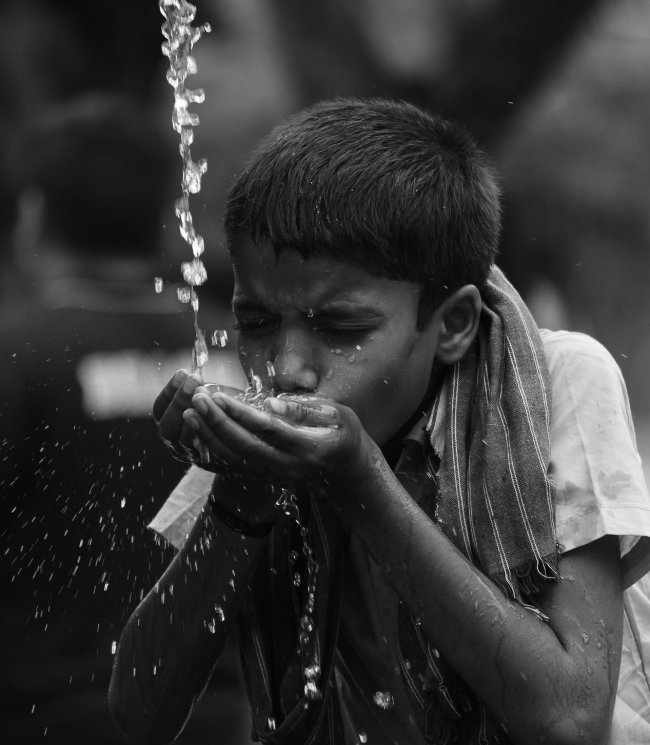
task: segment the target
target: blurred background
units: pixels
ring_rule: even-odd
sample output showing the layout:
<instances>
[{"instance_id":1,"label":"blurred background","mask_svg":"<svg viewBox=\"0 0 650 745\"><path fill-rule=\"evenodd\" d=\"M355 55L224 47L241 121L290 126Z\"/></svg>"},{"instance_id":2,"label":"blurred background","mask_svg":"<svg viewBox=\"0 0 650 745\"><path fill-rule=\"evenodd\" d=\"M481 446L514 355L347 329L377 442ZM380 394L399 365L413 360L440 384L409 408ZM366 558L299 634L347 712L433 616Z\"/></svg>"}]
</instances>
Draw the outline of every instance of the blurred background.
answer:
<instances>
[{"instance_id":1,"label":"blurred background","mask_svg":"<svg viewBox=\"0 0 650 745\"><path fill-rule=\"evenodd\" d=\"M179 236L172 202L180 193L178 138L171 128L172 91L164 79L168 61L160 53L162 19L156 0L98 0L82 5L71 0L4 0L0 5L0 348L5 373L0 393L3 580L1 698L3 739L6 743L60 742L119 743L104 705L114 643L124 620L170 556L143 528L179 476L155 443L149 405L171 369L191 365L192 317L174 294L189 249ZM208 284L199 290L201 320L206 329L227 328L230 276L221 227L223 195L248 150L282 115L334 94L404 98L462 122L494 159L503 181L505 216L500 265L526 298L540 325L588 332L600 340L616 359L627 381L641 454L650 465L650 290L650 0L276 0L197 0L197 22L213 26L194 48L199 73L187 83L206 90L191 154L209 159L202 189L190 202L198 232L205 237ZM121 250L86 239L87 253L64 254L61 226L52 234L48 208L60 189L68 188L73 227L88 210L74 193L91 193L82 177L85 154L63 149L58 161L40 159L31 133L34 123L79 99L117 101L127 121L147 122L151 132L134 136L157 145L162 168L155 189L142 170L113 176L121 199L100 198L110 221L158 209L157 230L142 238L148 251ZM180 743L248 743L248 723L233 649L181 738ZM236 385L238 373L230 349L214 351L214 376ZM87 403L106 371L115 400ZM68 316L51 325L64 285ZM61 400L46 417L38 401L44 393L47 401ZM156 329L132 339L123 329ZM163 340L160 325L175 325L176 331ZM163 278L163 293L154 294L154 276ZM131 316L126 318L119 299L127 296ZM72 431L86 442L86 452L76 447ZM72 394L84 403L67 411ZM101 447L105 464L99 469L95 456ZM48 172L47 184L32 174ZM124 395L136 383L138 396ZM135 485L134 473L147 474Z\"/></svg>"}]
</instances>

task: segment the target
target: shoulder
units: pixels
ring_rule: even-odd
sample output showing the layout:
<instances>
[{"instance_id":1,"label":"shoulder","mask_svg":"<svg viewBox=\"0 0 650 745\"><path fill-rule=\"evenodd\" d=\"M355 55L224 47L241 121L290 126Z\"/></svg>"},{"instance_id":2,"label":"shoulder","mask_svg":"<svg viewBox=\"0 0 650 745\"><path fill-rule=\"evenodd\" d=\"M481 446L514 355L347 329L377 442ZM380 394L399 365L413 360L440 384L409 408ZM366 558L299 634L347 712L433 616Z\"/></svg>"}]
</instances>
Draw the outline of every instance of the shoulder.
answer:
<instances>
[{"instance_id":1,"label":"shoulder","mask_svg":"<svg viewBox=\"0 0 650 745\"><path fill-rule=\"evenodd\" d=\"M574 368L581 369L586 372L590 369L609 370L611 374L622 381L622 375L618 365L609 351L599 341L584 333L569 331L551 331L542 329L540 333L548 366L552 377L562 371L563 366L570 365Z\"/></svg>"},{"instance_id":2,"label":"shoulder","mask_svg":"<svg viewBox=\"0 0 650 745\"><path fill-rule=\"evenodd\" d=\"M556 510L558 541L568 550L588 543L604 535L611 534L621 536L621 553L629 551L637 535L650 535L650 507L641 460L637 449L633 424L626 388L619 366L603 345L587 335L573 332L541 332L551 379L552 397L551 430L551 459L550 474L556 488Z\"/></svg>"},{"instance_id":3,"label":"shoulder","mask_svg":"<svg viewBox=\"0 0 650 745\"><path fill-rule=\"evenodd\" d=\"M603 423L610 420L613 414L620 418L627 428L633 431L632 419L627 391L621 370L610 352L597 340L585 334L577 332L541 330L541 335L552 387L553 417L555 426L569 416L595 416Z\"/></svg>"}]
</instances>

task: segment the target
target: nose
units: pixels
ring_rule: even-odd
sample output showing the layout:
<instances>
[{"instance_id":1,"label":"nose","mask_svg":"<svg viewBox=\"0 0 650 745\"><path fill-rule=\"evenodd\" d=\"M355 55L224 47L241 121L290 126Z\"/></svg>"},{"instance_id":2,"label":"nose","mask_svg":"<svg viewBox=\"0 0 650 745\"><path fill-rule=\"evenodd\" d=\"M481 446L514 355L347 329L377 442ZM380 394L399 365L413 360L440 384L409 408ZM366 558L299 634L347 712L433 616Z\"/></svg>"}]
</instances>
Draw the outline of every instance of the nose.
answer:
<instances>
[{"instance_id":1,"label":"nose","mask_svg":"<svg viewBox=\"0 0 650 745\"><path fill-rule=\"evenodd\" d=\"M287 333L277 350L274 361L275 385L283 392L315 392L319 381L316 362L310 345L304 334L296 333Z\"/></svg>"}]
</instances>

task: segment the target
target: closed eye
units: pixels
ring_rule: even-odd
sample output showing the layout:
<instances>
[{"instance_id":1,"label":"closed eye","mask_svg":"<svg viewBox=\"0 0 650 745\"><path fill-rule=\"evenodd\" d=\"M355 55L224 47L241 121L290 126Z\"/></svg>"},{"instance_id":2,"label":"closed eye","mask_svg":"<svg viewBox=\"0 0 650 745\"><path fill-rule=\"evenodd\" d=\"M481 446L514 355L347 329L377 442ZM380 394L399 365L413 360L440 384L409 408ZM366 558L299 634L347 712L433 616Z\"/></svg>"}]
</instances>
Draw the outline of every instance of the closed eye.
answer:
<instances>
[{"instance_id":1,"label":"closed eye","mask_svg":"<svg viewBox=\"0 0 650 745\"><path fill-rule=\"evenodd\" d=\"M373 328L366 325L362 326L351 324L333 324L323 323L314 325L314 331L324 336L329 337L345 338L351 340L362 338L371 332Z\"/></svg>"},{"instance_id":2,"label":"closed eye","mask_svg":"<svg viewBox=\"0 0 650 745\"><path fill-rule=\"evenodd\" d=\"M267 333L277 326L277 321L272 317L265 317L238 318L234 323L233 327L235 331L245 334Z\"/></svg>"}]
</instances>

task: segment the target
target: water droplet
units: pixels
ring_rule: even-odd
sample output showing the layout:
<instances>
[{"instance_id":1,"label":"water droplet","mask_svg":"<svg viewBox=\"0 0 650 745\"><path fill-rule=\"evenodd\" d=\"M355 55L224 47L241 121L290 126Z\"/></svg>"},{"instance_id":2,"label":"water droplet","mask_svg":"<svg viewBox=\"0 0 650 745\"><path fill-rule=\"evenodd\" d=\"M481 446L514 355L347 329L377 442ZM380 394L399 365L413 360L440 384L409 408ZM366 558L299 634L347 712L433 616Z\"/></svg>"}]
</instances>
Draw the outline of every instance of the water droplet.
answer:
<instances>
[{"instance_id":1,"label":"water droplet","mask_svg":"<svg viewBox=\"0 0 650 745\"><path fill-rule=\"evenodd\" d=\"M228 335L226 329L218 329L213 332L211 341L212 341L213 346L216 346L220 348L224 348L227 344L228 340Z\"/></svg>"},{"instance_id":2,"label":"water droplet","mask_svg":"<svg viewBox=\"0 0 650 745\"><path fill-rule=\"evenodd\" d=\"M190 287L179 287L177 290L177 297L181 303L189 303L191 298L190 291Z\"/></svg>"},{"instance_id":3,"label":"water droplet","mask_svg":"<svg viewBox=\"0 0 650 745\"><path fill-rule=\"evenodd\" d=\"M306 697L311 700L316 700L321 699L322 695L316 683L312 680L306 680L304 687L304 692Z\"/></svg>"},{"instance_id":4,"label":"water droplet","mask_svg":"<svg viewBox=\"0 0 650 745\"><path fill-rule=\"evenodd\" d=\"M293 582L294 586L299 587L300 587L301 583L301 576L299 572L294 572L293 578Z\"/></svg>"},{"instance_id":5,"label":"water droplet","mask_svg":"<svg viewBox=\"0 0 650 745\"><path fill-rule=\"evenodd\" d=\"M367 741L367 734L362 731L358 733L359 742L363 745L368 742Z\"/></svg>"},{"instance_id":6,"label":"water droplet","mask_svg":"<svg viewBox=\"0 0 650 745\"><path fill-rule=\"evenodd\" d=\"M117 641L113 641L111 645L111 654L115 655L117 648Z\"/></svg>"},{"instance_id":7,"label":"water droplet","mask_svg":"<svg viewBox=\"0 0 650 745\"><path fill-rule=\"evenodd\" d=\"M259 394L263 391L263 386L261 378L257 375L251 371L251 385L255 392L255 394Z\"/></svg>"},{"instance_id":8,"label":"water droplet","mask_svg":"<svg viewBox=\"0 0 650 745\"><path fill-rule=\"evenodd\" d=\"M303 615L300 620L300 629L308 633L312 631L314 627L313 620L309 615Z\"/></svg>"},{"instance_id":9,"label":"water droplet","mask_svg":"<svg viewBox=\"0 0 650 745\"><path fill-rule=\"evenodd\" d=\"M214 609L218 619L222 622L225 621L225 614L222 607L216 604Z\"/></svg>"},{"instance_id":10,"label":"water droplet","mask_svg":"<svg viewBox=\"0 0 650 745\"><path fill-rule=\"evenodd\" d=\"M197 328L195 341L193 349L193 357L194 369L202 369L207 362L209 356L207 346L203 332Z\"/></svg>"},{"instance_id":11,"label":"water droplet","mask_svg":"<svg viewBox=\"0 0 650 745\"><path fill-rule=\"evenodd\" d=\"M201 260L195 257L191 262L182 262L181 267L182 275L186 283L191 286L198 286L203 284L207 278L207 272Z\"/></svg>"},{"instance_id":12,"label":"water droplet","mask_svg":"<svg viewBox=\"0 0 650 745\"><path fill-rule=\"evenodd\" d=\"M275 720L273 717L269 717L267 721L268 730L270 731L274 731L276 729L276 725Z\"/></svg>"},{"instance_id":13,"label":"water droplet","mask_svg":"<svg viewBox=\"0 0 650 745\"><path fill-rule=\"evenodd\" d=\"M154 280L154 288L156 293L161 293L163 289L163 279L160 277L155 277Z\"/></svg>"},{"instance_id":14,"label":"water droplet","mask_svg":"<svg viewBox=\"0 0 650 745\"><path fill-rule=\"evenodd\" d=\"M190 242L190 243L194 257L198 258L200 256L204 253L205 247L204 238L196 233L194 237Z\"/></svg>"},{"instance_id":15,"label":"water droplet","mask_svg":"<svg viewBox=\"0 0 650 745\"><path fill-rule=\"evenodd\" d=\"M274 378L275 376L275 370L273 362L269 361L267 361L266 365L267 373L270 378Z\"/></svg>"},{"instance_id":16,"label":"water droplet","mask_svg":"<svg viewBox=\"0 0 650 745\"><path fill-rule=\"evenodd\" d=\"M392 708L394 705L394 700L391 692L389 691L384 692L376 691L373 698L375 704L380 708L386 710Z\"/></svg>"},{"instance_id":17,"label":"water droplet","mask_svg":"<svg viewBox=\"0 0 650 745\"><path fill-rule=\"evenodd\" d=\"M120 503L121 508L124 508L126 504L126 498L122 498L122 499Z\"/></svg>"}]
</instances>

